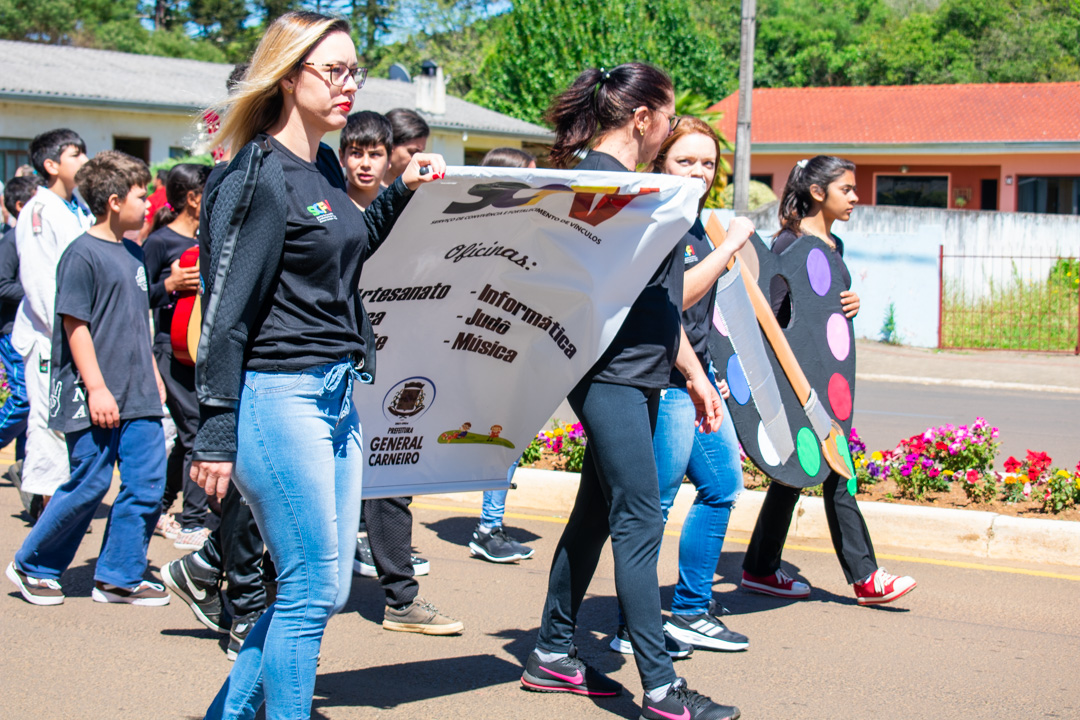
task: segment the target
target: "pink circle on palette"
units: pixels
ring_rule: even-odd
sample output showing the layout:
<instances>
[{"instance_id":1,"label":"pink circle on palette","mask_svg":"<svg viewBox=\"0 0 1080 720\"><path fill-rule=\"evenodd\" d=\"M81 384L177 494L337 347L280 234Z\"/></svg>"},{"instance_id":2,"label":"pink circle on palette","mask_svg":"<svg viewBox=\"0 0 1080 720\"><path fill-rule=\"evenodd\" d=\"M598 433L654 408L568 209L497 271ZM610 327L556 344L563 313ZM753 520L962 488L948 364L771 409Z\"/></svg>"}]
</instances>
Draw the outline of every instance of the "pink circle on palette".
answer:
<instances>
[{"instance_id":1,"label":"pink circle on palette","mask_svg":"<svg viewBox=\"0 0 1080 720\"><path fill-rule=\"evenodd\" d=\"M839 361L844 361L847 357L850 351L851 339L847 320L842 313L834 313L829 318L827 325L827 339L830 350L834 356Z\"/></svg>"},{"instance_id":2,"label":"pink circle on palette","mask_svg":"<svg viewBox=\"0 0 1080 720\"><path fill-rule=\"evenodd\" d=\"M838 373L834 373L830 379L828 385L828 399L834 415L839 421L846 421L851 416L852 408L852 396L849 383L845 377Z\"/></svg>"},{"instance_id":3,"label":"pink circle on palette","mask_svg":"<svg viewBox=\"0 0 1080 720\"><path fill-rule=\"evenodd\" d=\"M714 306L713 311L713 325L722 336L728 337L729 333L725 322L718 308Z\"/></svg>"}]
</instances>

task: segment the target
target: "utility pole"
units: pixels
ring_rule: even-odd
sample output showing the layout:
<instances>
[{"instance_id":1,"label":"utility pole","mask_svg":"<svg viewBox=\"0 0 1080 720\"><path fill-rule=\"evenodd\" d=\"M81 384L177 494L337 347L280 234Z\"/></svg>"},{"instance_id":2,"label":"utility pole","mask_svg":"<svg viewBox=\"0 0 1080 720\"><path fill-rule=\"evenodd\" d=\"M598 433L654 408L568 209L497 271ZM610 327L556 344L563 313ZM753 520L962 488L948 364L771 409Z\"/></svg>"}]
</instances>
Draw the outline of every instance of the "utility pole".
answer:
<instances>
[{"instance_id":1,"label":"utility pole","mask_svg":"<svg viewBox=\"0 0 1080 720\"><path fill-rule=\"evenodd\" d=\"M749 208L749 196L751 141L751 102L754 72L754 48L756 32L756 0L742 0L740 65L739 78L739 95L734 168L734 208L737 213L746 213Z\"/></svg>"}]
</instances>

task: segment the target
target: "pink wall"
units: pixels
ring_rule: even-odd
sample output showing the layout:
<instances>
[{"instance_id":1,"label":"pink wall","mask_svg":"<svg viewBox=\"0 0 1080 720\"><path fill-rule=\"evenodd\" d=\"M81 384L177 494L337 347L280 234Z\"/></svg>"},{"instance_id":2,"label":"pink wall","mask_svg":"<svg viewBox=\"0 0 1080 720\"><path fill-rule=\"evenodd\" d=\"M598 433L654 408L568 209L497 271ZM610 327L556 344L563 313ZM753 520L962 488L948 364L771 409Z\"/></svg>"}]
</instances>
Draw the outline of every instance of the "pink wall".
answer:
<instances>
[{"instance_id":1,"label":"pink wall","mask_svg":"<svg viewBox=\"0 0 1080 720\"><path fill-rule=\"evenodd\" d=\"M874 173L899 174L901 166L907 165L909 174L946 174L950 176L950 207L955 207L956 189L968 187L973 195L967 209L978 209L981 205L981 179L998 178L998 209L1002 211L1015 211L1017 207L1017 175L1068 176L1080 176L1080 153L971 155L863 155L848 153L847 157L857 164L856 178L861 203L870 205L874 204ZM772 175L772 190L780 197L790 170L797 161L808 156L791 154L779 155L752 154L751 175ZM733 157L728 156L728 161L733 163Z\"/></svg>"}]
</instances>

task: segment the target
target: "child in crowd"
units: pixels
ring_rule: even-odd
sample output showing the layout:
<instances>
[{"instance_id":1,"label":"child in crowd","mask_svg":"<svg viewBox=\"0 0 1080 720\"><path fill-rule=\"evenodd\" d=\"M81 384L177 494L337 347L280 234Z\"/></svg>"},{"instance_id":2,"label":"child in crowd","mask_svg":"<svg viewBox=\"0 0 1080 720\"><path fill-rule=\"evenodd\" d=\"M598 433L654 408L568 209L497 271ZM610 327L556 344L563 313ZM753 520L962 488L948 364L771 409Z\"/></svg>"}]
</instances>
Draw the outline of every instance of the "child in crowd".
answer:
<instances>
[{"instance_id":1,"label":"child in crowd","mask_svg":"<svg viewBox=\"0 0 1080 720\"><path fill-rule=\"evenodd\" d=\"M31 142L30 153L35 170L44 182L20 213L16 228L20 282L25 294L16 314L11 335L12 346L22 355L27 372L25 379L30 411L27 422L26 458L22 470L22 492L42 496L41 506L69 477L67 449L63 437L49 429L49 384L52 347L57 265L62 254L71 242L87 230L92 223L90 212L76 194L76 173L87 161L84 140L71 129L54 129L41 134Z\"/></svg>"},{"instance_id":2,"label":"child in crowd","mask_svg":"<svg viewBox=\"0 0 1080 720\"><path fill-rule=\"evenodd\" d=\"M154 606L167 605L170 596L161 585L145 580L147 547L159 512L165 472L164 438L161 421L165 391L151 353L146 275L141 248L122 236L142 226L149 173L144 162L120 152L107 150L86 164L77 174L79 188L98 220L88 231L74 240L61 256L57 271L56 324L52 346L50 429L65 433L72 477L57 490L6 572L30 604L55 605L65 601L59 578L72 561L95 512L109 490L115 466L120 465L121 487L111 509L95 572L93 601Z\"/></svg>"},{"instance_id":3,"label":"child in crowd","mask_svg":"<svg viewBox=\"0 0 1080 720\"><path fill-rule=\"evenodd\" d=\"M149 285L149 300L154 312L155 332L153 350L158 369L166 385L168 409L177 430L176 441L168 458L166 490L163 502L163 535L173 534L177 549L199 550L211 532L205 526L208 513L208 496L190 477L191 447L198 427L199 411L195 391L195 367L174 357L170 333L177 300L185 294L189 295L199 290L199 266L180 267L180 257L185 251L197 247L196 236L199 230L200 210L204 184L211 170L208 165L178 164L167 173L165 182L166 200L154 215L151 231L143 246ZM183 491L183 508L178 528L167 512L181 487Z\"/></svg>"},{"instance_id":4,"label":"child in crowd","mask_svg":"<svg viewBox=\"0 0 1080 720\"><path fill-rule=\"evenodd\" d=\"M16 245L15 228L11 227L0 240L0 360L3 366L4 376L10 395L0 409L0 448L5 447L12 441L16 441L16 462L14 474L17 479L25 452L26 429L29 412L29 404L27 399L22 356L12 347L11 335L17 310L24 294L19 278L19 259ZM12 178L6 185L4 197L5 208L14 222L25 205L35 194L41 183L36 176Z\"/></svg>"},{"instance_id":5,"label":"child in crowd","mask_svg":"<svg viewBox=\"0 0 1080 720\"><path fill-rule=\"evenodd\" d=\"M381 183L387 172L394 144L392 124L384 115L371 111L360 111L349 116L347 123L340 136L339 157L348 181L348 195L361 210L365 210L378 195L382 188Z\"/></svg>"},{"instance_id":6,"label":"child in crowd","mask_svg":"<svg viewBox=\"0 0 1080 720\"><path fill-rule=\"evenodd\" d=\"M463 630L463 623L440 613L434 605L419 597L419 585L415 577L429 573L430 562L412 554L412 517L409 496L364 501L354 563L354 571L364 577L378 577L386 598L383 627L389 630L435 635L457 634ZM409 134L424 133L417 150L405 153L405 160L393 177L388 177L396 152L393 119L368 110L350 115L340 137L339 158L346 175L348 196L362 210L366 210L384 188L400 175L416 152L422 152L426 142L427 126L419 116L406 118L404 126ZM413 115L412 111L391 111ZM422 125L422 130L416 128L416 120ZM414 136L411 147L418 147Z\"/></svg>"},{"instance_id":7,"label":"child in crowd","mask_svg":"<svg viewBox=\"0 0 1080 720\"><path fill-rule=\"evenodd\" d=\"M390 157L390 163L389 168L382 180L382 186L387 187L401 174L410 161L413 155L425 152L430 129L425 120L415 111L403 108L396 108L386 113L386 118L390 121L393 131L393 147Z\"/></svg>"},{"instance_id":8,"label":"child in crowd","mask_svg":"<svg viewBox=\"0 0 1080 720\"><path fill-rule=\"evenodd\" d=\"M507 495L506 489L497 491L485 491L483 495L480 521L474 530L469 545L472 555L497 563L508 563L530 558L535 554L533 549L519 542L506 533L502 525ZM517 148L501 147L490 150L481 162L481 166L497 167L536 168L535 156ZM510 467L507 476L508 485L511 482L520 460Z\"/></svg>"}]
</instances>

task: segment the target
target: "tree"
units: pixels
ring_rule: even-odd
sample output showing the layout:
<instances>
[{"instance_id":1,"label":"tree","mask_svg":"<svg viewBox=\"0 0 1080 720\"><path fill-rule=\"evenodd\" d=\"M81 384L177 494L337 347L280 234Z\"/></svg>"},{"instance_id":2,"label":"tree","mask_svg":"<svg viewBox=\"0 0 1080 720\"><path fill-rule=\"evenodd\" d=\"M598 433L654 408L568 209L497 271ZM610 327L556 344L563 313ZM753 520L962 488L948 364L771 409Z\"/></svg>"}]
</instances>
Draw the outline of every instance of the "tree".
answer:
<instances>
[{"instance_id":1,"label":"tree","mask_svg":"<svg viewBox=\"0 0 1080 720\"><path fill-rule=\"evenodd\" d=\"M518 0L506 17L499 36L482 64L479 81L467 98L520 119L540 122L552 96L587 67L613 67L624 62L641 60L664 68L678 86L718 100L733 83L734 67L717 55L717 42L706 34L700 33L690 14L688 0Z\"/></svg>"}]
</instances>

